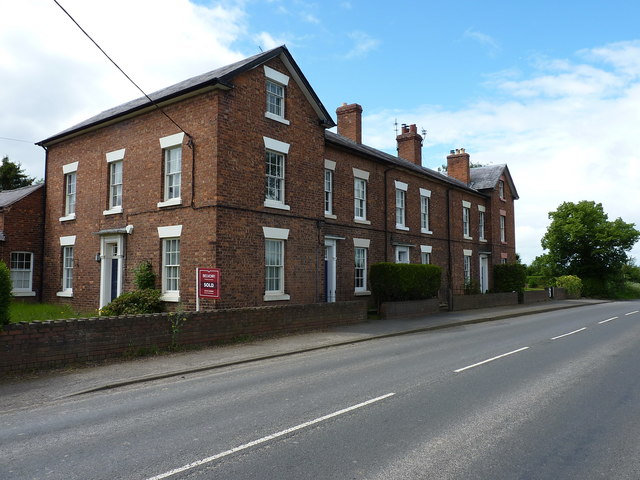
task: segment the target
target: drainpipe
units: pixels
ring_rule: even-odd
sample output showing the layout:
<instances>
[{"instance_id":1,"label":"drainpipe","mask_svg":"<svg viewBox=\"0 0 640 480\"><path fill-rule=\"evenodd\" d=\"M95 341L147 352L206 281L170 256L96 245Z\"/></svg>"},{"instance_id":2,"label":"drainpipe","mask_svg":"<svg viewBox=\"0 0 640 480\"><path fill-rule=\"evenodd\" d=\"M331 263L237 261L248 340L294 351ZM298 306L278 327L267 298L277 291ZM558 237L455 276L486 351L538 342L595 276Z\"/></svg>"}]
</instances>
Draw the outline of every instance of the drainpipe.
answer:
<instances>
[{"instance_id":1,"label":"drainpipe","mask_svg":"<svg viewBox=\"0 0 640 480\"><path fill-rule=\"evenodd\" d=\"M384 211L385 239L384 260L388 263L388 253L390 241L389 236L390 235L388 225L388 198L387 173L391 170L393 170L393 167L390 167L384 170Z\"/></svg>"},{"instance_id":2,"label":"drainpipe","mask_svg":"<svg viewBox=\"0 0 640 480\"><path fill-rule=\"evenodd\" d=\"M188 137L187 145L192 151L192 158L191 181L191 207L194 208L195 204L195 175L196 153L195 142L192 136L185 132Z\"/></svg>"},{"instance_id":3,"label":"drainpipe","mask_svg":"<svg viewBox=\"0 0 640 480\"><path fill-rule=\"evenodd\" d=\"M40 264L40 281L39 296L37 297L41 303L44 298L44 285L45 281L44 268L45 246L46 230L46 205L47 193L48 151L47 147L41 145L45 152L45 168L43 189L42 208L43 217L42 220L42 230Z\"/></svg>"},{"instance_id":4,"label":"drainpipe","mask_svg":"<svg viewBox=\"0 0 640 480\"><path fill-rule=\"evenodd\" d=\"M450 197L450 193L451 189L447 187L447 234L448 256L448 286L447 297L448 307L451 311L453 307L453 300L452 277L452 241L451 234Z\"/></svg>"}]
</instances>

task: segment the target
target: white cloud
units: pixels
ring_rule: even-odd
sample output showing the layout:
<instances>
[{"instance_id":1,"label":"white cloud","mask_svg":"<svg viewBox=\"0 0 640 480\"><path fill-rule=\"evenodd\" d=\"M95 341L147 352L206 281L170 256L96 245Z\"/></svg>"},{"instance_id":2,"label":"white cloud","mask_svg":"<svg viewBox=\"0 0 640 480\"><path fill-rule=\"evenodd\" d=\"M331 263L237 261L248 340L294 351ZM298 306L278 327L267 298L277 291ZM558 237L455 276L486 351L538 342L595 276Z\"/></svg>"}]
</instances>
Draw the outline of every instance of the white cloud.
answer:
<instances>
[{"instance_id":1,"label":"white cloud","mask_svg":"<svg viewBox=\"0 0 640 480\"><path fill-rule=\"evenodd\" d=\"M382 111L366 116L363 122L365 143L390 152L395 150L393 138L386 133L396 117L402 122L415 123L428 130L423 163L433 169L445 162L446 153L452 148L466 147L474 162L498 164L508 163L521 199L516 202L517 249L528 263L541 252L540 240L549 222L547 214L564 201L592 200L602 203L610 218L621 218L640 227L640 214L636 200L640 183L640 150L637 145L637 130L640 120L639 44L612 44L579 54L605 64L609 70L594 64L548 61L541 65L546 70L530 78L514 79L513 72L503 76L509 80L491 82L494 87L512 96L505 100L477 102L462 110L451 111L442 106L423 106L410 111ZM640 259L640 247L636 246L632 254Z\"/></svg>"},{"instance_id":2,"label":"white cloud","mask_svg":"<svg viewBox=\"0 0 640 480\"><path fill-rule=\"evenodd\" d=\"M343 56L348 59L365 56L370 51L376 48L380 44L379 40L362 31L353 31L348 34L349 38L354 41L354 46Z\"/></svg>"},{"instance_id":3,"label":"white cloud","mask_svg":"<svg viewBox=\"0 0 640 480\"><path fill-rule=\"evenodd\" d=\"M480 44L488 49L489 54L493 55L497 53L500 49L500 45L494 38L487 34L478 31L471 28L468 28L463 34L463 38L470 39Z\"/></svg>"},{"instance_id":4,"label":"white cloud","mask_svg":"<svg viewBox=\"0 0 640 480\"><path fill-rule=\"evenodd\" d=\"M22 0L18 2L0 2L0 18L9 19L0 30L0 77L4 86L0 89L0 136L36 142L105 109L141 95L83 34L54 2L43 2L39 0ZM207 7L195 5L186 0L114 0L98 3L79 0L64 0L61 4L130 77L148 93L195 75L235 61L245 56L231 47L235 39L244 33L244 12L239 8ZM39 147L0 139L0 156L7 154L15 161L20 162L30 175L41 177L44 173L44 153Z\"/></svg>"},{"instance_id":5,"label":"white cloud","mask_svg":"<svg viewBox=\"0 0 640 480\"><path fill-rule=\"evenodd\" d=\"M262 32L255 36L254 35L254 39L259 46L264 50L268 50L279 46L287 43L283 38L279 38L273 37L270 33L266 32ZM288 43L291 45L291 42Z\"/></svg>"}]
</instances>

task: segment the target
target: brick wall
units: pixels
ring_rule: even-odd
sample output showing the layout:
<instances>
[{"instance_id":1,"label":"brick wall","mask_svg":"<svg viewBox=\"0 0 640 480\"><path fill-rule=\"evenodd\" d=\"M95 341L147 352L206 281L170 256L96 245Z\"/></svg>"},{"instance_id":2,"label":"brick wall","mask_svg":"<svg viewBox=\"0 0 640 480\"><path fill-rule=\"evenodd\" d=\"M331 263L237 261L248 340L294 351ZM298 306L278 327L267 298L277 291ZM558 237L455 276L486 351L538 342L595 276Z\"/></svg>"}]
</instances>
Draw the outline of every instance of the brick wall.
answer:
<instances>
[{"instance_id":1,"label":"brick wall","mask_svg":"<svg viewBox=\"0 0 640 480\"><path fill-rule=\"evenodd\" d=\"M480 294L481 295L454 295L451 310L455 311L472 309L496 307L499 306L518 305L518 294L515 292L510 292L508 293Z\"/></svg>"},{"instance_id":2,"label":"brick wall","mask_svg":"<svg viewBox=\"0 0 640 480\"><path fill-rule=\"evenodd\" d=\"M167 348L173 343L169 313L160 314L63 320L43 322L12 324L0 331L0 372L56 367L76 363L91 362L135 354L143 350ZM176 344L181 346L206 345L233 340L245 335L257 336L274 335L305 331L361 322L366 320L366 306L364 302L353 301L327 304L293 305L221 310L202 312L189 312L175 337Z\"/></svg>"},{"instance_id":3,"label":"brick wall","mask_svg":"<svg viewBox=\"0 0 640 480\"><path fill-rule=\"evenodd\" d=\"M3 230L6 238L4 242L0 241L0 258L10 267L11 252L19 251L32 253L33 266L32 289L36 293L36 297L16 297L17 299L28 301L40 299L42 279L41 267L43 248L43 229L44 225L43 202L45 187L41 187L4 210L0 215L3 219Z\"/></svg>"}]
</instances>

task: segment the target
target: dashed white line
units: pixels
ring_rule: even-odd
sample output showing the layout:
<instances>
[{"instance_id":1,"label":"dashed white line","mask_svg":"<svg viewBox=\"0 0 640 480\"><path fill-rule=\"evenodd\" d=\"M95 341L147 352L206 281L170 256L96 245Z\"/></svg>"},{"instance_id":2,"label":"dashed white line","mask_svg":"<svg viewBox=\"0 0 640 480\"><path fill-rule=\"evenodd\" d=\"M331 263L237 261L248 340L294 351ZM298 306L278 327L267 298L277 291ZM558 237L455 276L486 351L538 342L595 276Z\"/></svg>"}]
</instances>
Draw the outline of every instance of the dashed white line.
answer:
<instances>
[{"instance_id":1,"label":"dashed white line","mask_svg":"<svg viewBox=\"0 0 640 480\"><path fill-rule=\"evenodd\" d=\"M625 316L633 315L634 314L639 313L639 311L637 310L635 311L633 311L625 314Z\"/></svg>"},{"instance_id":2,"label":"dashed white line","mask_svg":"<svg viewBox=\"0 0 640 480\"><path fill-rule=\"evenodd\" d=\"M522 351L529 349L529 347L524 347L519 349L499 355L495 357L490 358L481 362L458 369L453 371L456 373L459 373L468 369L470 369L487 363Z\"/></svg>"},{"instance_id":3,"label":"dashed white line","mask_svg":"<svg viewBox=\"0 0 640 480\"><path fill-rule=\"evenodd\" d=\"M551 338L551 340L555 340L561 338L578 333L587 329L584 326L583 328L561 335Z\"/></svg>"},{"instance_id":4,"label":"dashed white line","mask_svg":"<svg viewBox=\"0 0 640 480\"><path fill-rule=\"evenodd\" d=\"M149 478L146 480L160 480L194 468L203 465L232 454L269 441L327 420L347 413L393 396L396 393L388 393L388 394L378 397L315 419L259 439L203 459L188 464L183 466Z\"/></svg>"},{"instance_id":5,"label":"dashed white line","mask_svg":"<svg viewBox=\"0 0 640 480\"><path fill-rule=\"evenodd\" d=\"M618 319L618 317L616 316L614 317L612 317L602 321L598 322L598 324L603 324L609 322L613 320Z\"/></svg>"}]
</instances>

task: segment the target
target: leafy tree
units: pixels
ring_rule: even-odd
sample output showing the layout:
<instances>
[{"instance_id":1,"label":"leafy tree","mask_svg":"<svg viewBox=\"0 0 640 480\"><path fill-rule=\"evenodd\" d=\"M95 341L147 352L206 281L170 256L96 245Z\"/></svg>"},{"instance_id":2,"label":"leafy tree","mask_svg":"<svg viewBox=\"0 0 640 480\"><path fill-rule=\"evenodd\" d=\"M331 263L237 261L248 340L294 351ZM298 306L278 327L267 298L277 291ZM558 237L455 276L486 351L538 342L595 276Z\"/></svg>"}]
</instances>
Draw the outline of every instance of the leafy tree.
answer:
<instances>
[{"instance_id":1,"label":"leafy tree","mask_svg":"<svg viewBox=\"0 0 640 480\"><path fill-rule=\"evenodd\" d=\"M27 176L19 163L15 163L9 160L9 156L5 156L2 160L2 164L0 166L0 190L9 190L26 186L32 185L35 179Z\"/></svg>"},{"instance_id":2,"label":"leafy tree","mask_svg":"<svg viewBox=\"0 0 640 480\"><path fill-rule=\"evenodd\" d=\"M606 294L609 289L622 278L622 268L628 261L627 253L640 238L640 231L636 230L634 223L626 223L620 218L610 222L601 204L590 201L582 201L578 203L566 202L560 205L556 211L548 213L551 223L541 241L543 249L548 250L546 257L554 275L575 275L583 280L583 294L588 295Z\"/></svg>"}]
</instances>

